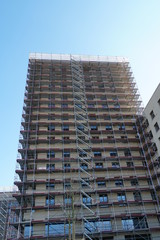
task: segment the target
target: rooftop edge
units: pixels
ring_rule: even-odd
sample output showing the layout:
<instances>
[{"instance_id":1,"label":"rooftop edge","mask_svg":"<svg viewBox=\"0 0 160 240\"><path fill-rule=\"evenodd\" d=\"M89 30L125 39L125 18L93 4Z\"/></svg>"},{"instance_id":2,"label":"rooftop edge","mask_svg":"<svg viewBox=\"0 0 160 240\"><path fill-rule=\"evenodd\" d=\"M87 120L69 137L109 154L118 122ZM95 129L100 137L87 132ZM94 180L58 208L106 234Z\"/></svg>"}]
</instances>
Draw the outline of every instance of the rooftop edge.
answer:
<instances>
[{"instance_id":1,"label":"rooftop edge","mask_svg":"<svg viewBox=\"0 0 160 240\"><path fill-rule=\"evenodd\" d=\"M87 61L92 61L109 62L129 62L128 58L124 57L113 56L115 57L110 56L88 55L81 55L63 54L56 54L38 53L30 53L29 55L29 59L50 60L63 60L70 61L71 59L72 58L76 60Z\"/></svg>"}]
</instances>

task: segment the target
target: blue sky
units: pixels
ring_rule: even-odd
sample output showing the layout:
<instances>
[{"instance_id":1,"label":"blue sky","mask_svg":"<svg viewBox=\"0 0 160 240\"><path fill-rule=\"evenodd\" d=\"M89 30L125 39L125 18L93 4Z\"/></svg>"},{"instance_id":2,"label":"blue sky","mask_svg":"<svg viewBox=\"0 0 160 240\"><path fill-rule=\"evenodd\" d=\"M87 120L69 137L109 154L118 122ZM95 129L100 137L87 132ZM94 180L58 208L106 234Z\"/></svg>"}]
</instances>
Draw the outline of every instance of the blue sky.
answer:
<instances>
[{"instance_id":1,"label":"blue sky","mask_svg":"<svg viewBox=\"0 0 160 240\"><path fill-rule=\"evenodd\" d=\"M1 88L0 101L1 109L0 126L1 130L0 147L1 156L0 179L0 186L8 186L13 184L14 175L22 110L25 84L27 70L28 58L30 52L65 53L117 56L127 56L130 60L132 69L142 97L145 106L158 84L160 79L159 73L160 57L160 13L159 15L160 4L160 0L28 0L24 1L20 0L0 0L0 27L1 31L0 46L0 74Z\"/></svg>"}]
</instances>

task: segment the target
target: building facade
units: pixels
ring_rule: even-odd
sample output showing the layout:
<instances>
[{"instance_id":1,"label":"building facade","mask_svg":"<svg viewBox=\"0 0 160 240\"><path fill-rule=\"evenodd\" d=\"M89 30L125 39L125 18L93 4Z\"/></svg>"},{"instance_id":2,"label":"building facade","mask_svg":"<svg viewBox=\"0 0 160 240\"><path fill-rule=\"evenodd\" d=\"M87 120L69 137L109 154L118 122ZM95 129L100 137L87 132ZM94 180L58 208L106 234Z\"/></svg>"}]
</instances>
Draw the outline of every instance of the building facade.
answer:
<instances>
[{"instance_id":1,"label":"building facade","mask_svg":"<svg viewBox=\"0 0 160 240\"><path fill-rule=\"evenodd\" d=\"M149 125L149 129L150 137L152 140L156 145L158 152L159 157L160 155L160 84L159 84L152 96L145 108L144 110L144 114L148 121Z\"/></svg>"},{"instance_id":2,"label":"building facade","mask_svg":"<svg viewBox=\"0 0 160 240\"><path fill-rule=\"evenodd\" d=\"M151 145L150 150L151 148L154 152L154 156L152 158L152 162L150 165L151 171L155 170L154 171L153 174L158 181L155 182L158 196L160 196L160 84L159 84L156 89L149 101L144 109L143 114L146 119L147 123L147 128L148 136L150 140L151 143L149 144Z\"/></svg>"},{"instance_id":3,"label":"building facade","mask_svg":"<svg viewBox=\"0 0 160 240\"><path fill-rule=\"evenodd\" d=\"M140 106L139 95L131 71L128 60L124 58L110 57L43 54L31 54L29 58L28 71L21 125L19 155L17 160L18 166L16 173L19 178L15 183L19 189L19 193L13 194L21 206L15 209L20 218L13 226L18 230L17 239L66 239L123 240L160 239L159 199L157 194L158 176L154 174L153 153L147 133L145 121L141 114L142 110Z\"/></svg>"}]
</instances>

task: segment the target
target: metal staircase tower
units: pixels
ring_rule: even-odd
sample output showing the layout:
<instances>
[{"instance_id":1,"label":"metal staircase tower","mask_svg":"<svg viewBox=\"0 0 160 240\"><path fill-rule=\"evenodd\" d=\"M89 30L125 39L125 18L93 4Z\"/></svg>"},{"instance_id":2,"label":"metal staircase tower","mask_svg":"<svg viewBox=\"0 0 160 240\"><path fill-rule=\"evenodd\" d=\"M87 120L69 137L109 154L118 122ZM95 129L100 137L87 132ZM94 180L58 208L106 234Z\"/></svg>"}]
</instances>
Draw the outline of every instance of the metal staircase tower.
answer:
<instances>
[{"instance_id":1,"label":"metal staircase tower","mask_svg":"<svg viewBox=\"0 0 160 240\"><path fill-rule=\"evenodd\" d=\"M96 231L92 225L91 221L100 217L97 216L97 211L93 211L91 208L91 204L96 204L93 199L89 193L91 192L95 192L95 188L93 162L93 156L91 144L90 131L88 119L87 107L86 103L85 84L83 73L83 69L82 65L80 61L76 60L71 56L71 60L72 82L73 89L74 109L75 126L76 134L77 157L78 163L79 180L80 188L80 196L81 208L82 226L83 238L92 240L92 232L89 231L89 226ZM85 186L84 188L81 186Z\"/></svg>"}]
</instances>

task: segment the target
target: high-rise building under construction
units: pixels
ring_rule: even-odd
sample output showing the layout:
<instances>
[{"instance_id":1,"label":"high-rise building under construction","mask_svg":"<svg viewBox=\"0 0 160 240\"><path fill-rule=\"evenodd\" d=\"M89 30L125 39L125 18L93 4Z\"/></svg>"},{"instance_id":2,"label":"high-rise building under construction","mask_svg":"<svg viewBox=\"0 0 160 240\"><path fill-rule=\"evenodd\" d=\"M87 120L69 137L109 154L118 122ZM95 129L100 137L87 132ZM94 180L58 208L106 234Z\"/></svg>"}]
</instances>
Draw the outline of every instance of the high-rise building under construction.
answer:
<instances>
[{"instance_id":1,"label":"high-rise building under construction","mask_svg":"<svg viewBox=\"0 0 160 240\"><path fill-rule=\"evenodd\" d=\"M143 117L139 96L127 58L95 56L36 54L30 54L29 61L20 135L19 155L17 160L18 166L16 172L19 178L15 182L19 189L19 193L14 194L20 205L15 210L19 216L19 220L13 225L18 229L17 239L33 239L104 240L160 240L160 213L158 192L159 186L159 177L156 164L156 154L149 139L146 129L147 123Z\"/></svg>"}]
</instances>

